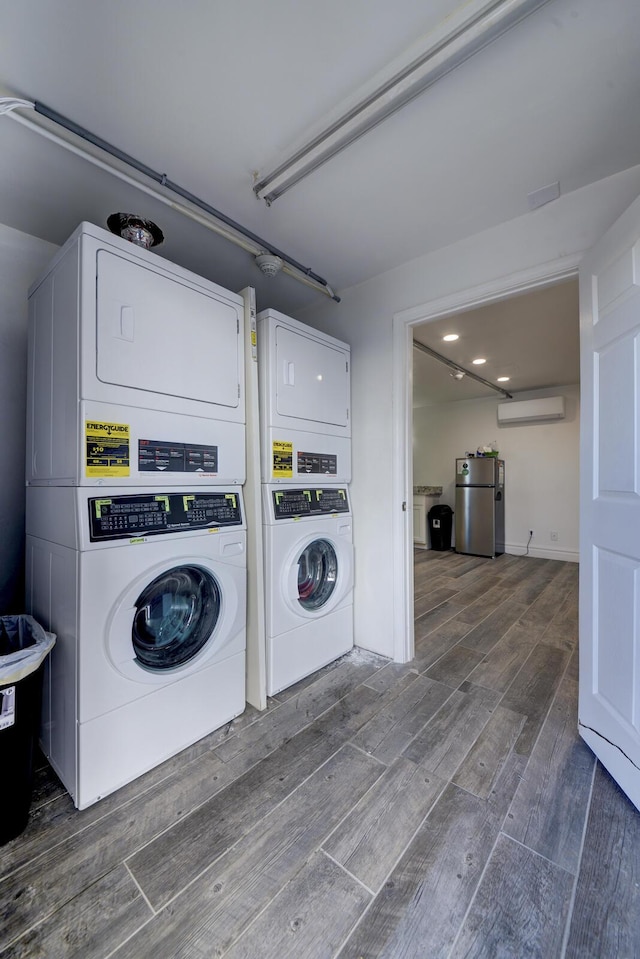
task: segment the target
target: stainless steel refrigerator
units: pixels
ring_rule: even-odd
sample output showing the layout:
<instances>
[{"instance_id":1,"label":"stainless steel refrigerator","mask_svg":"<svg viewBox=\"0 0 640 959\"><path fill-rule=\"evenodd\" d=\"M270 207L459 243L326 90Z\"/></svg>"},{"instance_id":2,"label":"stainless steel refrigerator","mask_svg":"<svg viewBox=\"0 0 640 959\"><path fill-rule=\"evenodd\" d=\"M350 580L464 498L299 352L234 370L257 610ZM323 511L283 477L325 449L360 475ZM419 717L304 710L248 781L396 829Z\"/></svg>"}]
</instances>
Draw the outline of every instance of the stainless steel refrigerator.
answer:
<instances>
[{"instance_id":1,"label":"stainless steel refrigerator","mask_svg":"<svg viewBox=\"0 0 640 959\"><path fill-rule=\"evenodd\" d=\"M504 553L505 527L504 517L505 497L505 461L492 457L456 458L455 540L455 551L460 553L492 557Z\"/></svg>"}]
</instances>

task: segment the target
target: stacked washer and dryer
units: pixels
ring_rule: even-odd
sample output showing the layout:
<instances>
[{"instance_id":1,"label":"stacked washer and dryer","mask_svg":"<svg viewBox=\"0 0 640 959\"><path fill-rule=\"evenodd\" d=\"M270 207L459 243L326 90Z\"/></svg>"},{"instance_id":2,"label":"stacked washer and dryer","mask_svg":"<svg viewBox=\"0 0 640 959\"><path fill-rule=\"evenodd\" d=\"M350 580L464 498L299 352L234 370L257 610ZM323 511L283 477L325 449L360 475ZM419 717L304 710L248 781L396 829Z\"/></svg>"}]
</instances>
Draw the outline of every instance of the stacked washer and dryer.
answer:
<instances>
[{"instance_id":1,"label":"stacked washer and dryer","mask_svg":"<svg viewBox=\"0 0 640 959\"><path fill-rule=\"evenodd\" d=\"M58 637L46 664L41 747L79 808L90 805L232 719L245 709L246 587L246 530L241 486L245 479L244 305L240 297L102 229L83 222L58 253L47 272L30 292L27 470L27 610Z\"/></svg>"},{"instance_id":2,"label":"stacked washer and dryer","mask_svg":"<svg viewBox=\"0 0 640 959\"><path fill-rule=\"evenodd\" d=\"M263 534L265 565L267 694L273 695L349 651L353 645L353 542L349 487L351 470L350 346L271 309L257 316L263 496Z\"/></svg>"}]
</instances>

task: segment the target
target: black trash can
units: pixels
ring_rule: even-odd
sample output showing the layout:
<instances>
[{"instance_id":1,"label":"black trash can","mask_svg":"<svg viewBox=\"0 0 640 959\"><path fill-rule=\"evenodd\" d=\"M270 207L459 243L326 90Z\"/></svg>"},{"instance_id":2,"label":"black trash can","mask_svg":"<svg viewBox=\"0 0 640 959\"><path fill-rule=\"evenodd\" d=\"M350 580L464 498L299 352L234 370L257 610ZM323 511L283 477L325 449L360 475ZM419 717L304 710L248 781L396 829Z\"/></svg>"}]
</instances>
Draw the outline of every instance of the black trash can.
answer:
<instances>
[{"instance_id":1,"label":"black trash can","mask_svg":"<svg viewBox=\"0 0 640 959\"><path fill-rule=\"evenodd\" d=\"M55 641L55 635L46 632L30 615L0 617L0 767L2 771L2 801L0 805L0 846L19 835L27 825L31 801L33 780L34 752L39 730L44 662Z\"/></svg>"},{"instance_id":2,"label":"black trash can","mask_svg":"<svg viewBox=\"0 0 640 959\"><path fill-rule=\"evenodd\" d=\"M449 550L451 548L452 528L452 521L453 511L447 504L438 504L431 507L428 513L428 520L430 543L431 549L441 551Z\"/></svg>"}]
</instances>

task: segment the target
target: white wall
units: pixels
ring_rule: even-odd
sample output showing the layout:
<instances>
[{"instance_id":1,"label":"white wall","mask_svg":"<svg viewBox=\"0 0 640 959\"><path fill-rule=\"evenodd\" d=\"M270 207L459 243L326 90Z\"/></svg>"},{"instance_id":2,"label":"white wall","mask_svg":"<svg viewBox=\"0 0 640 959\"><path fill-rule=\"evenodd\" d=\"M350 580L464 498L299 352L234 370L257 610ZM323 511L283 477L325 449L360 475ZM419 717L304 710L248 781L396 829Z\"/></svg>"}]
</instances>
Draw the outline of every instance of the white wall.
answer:
<instances>
[{"instance_id":1,"label":"white wall","mask_svg":"<svg viewBox=\"0 0 640 959\"><path fill-rule=\"evenodd\" d=\"M0 484L0 615L23 612L24 554L25 451L27 315L27 290L56 251L55 246L0 224L0 428L2 469Z\"/></svg>"},{"instance_id":2,"label":"white wall","mask_svg":"<svg viewBox=\"0 0 640 959\"><path fill-rule=\"evenodd\" d=\"M501 458L505 460L505 535L507 552L524 553L531 528L535 531L529 549L530 555L578 562L579 488L579 388L575 385L557 389L518 393L516 399L528 399L541 396L561 395L565 397L565 418L557 421L497 425L497 406L504 400L499 396L414 408L413 414L414 485L442 485L443 494L439 501L455 508L454 458L497 440ZM549 539L552 529L558 533L558 541Z\"/></svg>"},{"instance_id":3,"label":"white wall","mask_svg":"<svg viewBox=\"0 0 640 959\"><path fill-rule=\"evenodd\" d=\"M300 314L299 318L352 344L353 475L352 492L355 547L355 640L358 645L392 656L394 647L395 604L400 600L393 595L392 512L400 513L403 503L392 501L392 419L393 315L423 305L439 298L473 288L497 279L508 277L587 250L640 192L640 166L564 196L537 210L387 272L342 293L340 305L323 300ZM425 211L425 230L428 230L428 211Z\"/></svg>"}]
</instances>

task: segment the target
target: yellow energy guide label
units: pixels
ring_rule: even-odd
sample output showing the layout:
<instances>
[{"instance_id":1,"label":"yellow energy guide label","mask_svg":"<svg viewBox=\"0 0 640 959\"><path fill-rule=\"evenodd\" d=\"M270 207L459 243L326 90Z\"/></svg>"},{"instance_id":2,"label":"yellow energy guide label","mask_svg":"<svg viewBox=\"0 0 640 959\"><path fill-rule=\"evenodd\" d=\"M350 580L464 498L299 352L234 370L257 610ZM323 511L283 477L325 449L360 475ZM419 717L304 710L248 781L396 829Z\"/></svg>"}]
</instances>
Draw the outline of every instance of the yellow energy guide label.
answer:
<instances>
[{"instance_id":1,"label":"yellow energy guide label","mask_svg":"<svg viewBox=\"0 0 640 959\"><path fill-rule=\"evenodd\" d=\"M293 477L293 443L286 441L273 441L272 446L272 474L274 478L289 478Z\"/></svg>"},{"instance_id":2,"label":"yellow energy guide label","mask_svg":"<svg viewBox=\"0 0 640 959\"><path fill-rule=\"evenodd\" d=\"M85 473L86 477L128 477L130 473L130 428L128 424L100 422L86 420L85 425L85 448L86 452Z\"/></svg>"}]
</instances>

